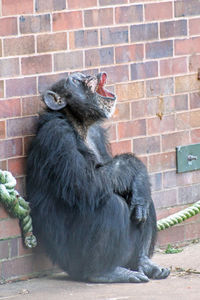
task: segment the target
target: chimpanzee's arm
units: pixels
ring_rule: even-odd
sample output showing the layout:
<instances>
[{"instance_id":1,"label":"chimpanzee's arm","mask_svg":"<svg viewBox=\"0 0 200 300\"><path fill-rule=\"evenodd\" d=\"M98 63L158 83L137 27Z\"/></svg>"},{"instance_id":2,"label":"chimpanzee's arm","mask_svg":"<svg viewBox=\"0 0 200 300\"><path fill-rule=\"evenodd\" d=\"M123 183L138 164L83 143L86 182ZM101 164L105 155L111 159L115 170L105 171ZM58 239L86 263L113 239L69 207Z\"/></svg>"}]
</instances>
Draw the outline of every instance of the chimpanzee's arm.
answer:
<instances>
[{"instance_id":1,"label":"chimpanzee's arm","mask_svg":"<svg viewBox=\"0 0 200 300\"><path fill-rule=\"evenodd\" d=\"M44 189L51 190L52 194L57 198L59 198L70 206L74 206L74 205L82 207L86 205L93 209L108 200L113 192L103 176L103 174L95 169L95 158L91 152L87 148L81 139L76 133L74 129L68 123L65 119L55 118L43 124L34 140L29 156L28 163L29 164L28 168L31 172L31 176L29 176L34 182L28 182L39 189L41 183L37 182L38 172L42 172L44 174L46 183Z\"/></svg>"}]
</instances>

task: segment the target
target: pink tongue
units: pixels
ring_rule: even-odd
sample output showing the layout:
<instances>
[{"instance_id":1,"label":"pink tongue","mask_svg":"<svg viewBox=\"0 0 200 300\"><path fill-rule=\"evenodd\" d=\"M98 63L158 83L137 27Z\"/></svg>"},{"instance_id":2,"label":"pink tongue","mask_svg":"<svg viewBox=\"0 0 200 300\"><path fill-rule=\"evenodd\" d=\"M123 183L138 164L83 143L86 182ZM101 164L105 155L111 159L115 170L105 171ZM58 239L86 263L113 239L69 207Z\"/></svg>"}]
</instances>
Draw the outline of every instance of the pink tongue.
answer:
<instances>
[{"instance_id":1,"label":"pink tongue","mask_svg":"<svg viewBox=\"0 0 200 300\"><path fill-rule=\"evenodd\" d=\"M97 93L99 93L101 95L106 97L107 95L103 88L104 84L105 85L107 77L107 74L106 73L102 73L100 81L97 89Z\"/></svg>"},{"instance_id":2,"label":"pink tongue","mask_svg":"<svg viewBox=\"0 0 200 300\"><path fill-rule=\"evenodd\" d=\"M106 73L102 73L101 79L100 82L100 86L103 87L105 85L107 77L107 74Z\"/></svg>"}]
</instances>

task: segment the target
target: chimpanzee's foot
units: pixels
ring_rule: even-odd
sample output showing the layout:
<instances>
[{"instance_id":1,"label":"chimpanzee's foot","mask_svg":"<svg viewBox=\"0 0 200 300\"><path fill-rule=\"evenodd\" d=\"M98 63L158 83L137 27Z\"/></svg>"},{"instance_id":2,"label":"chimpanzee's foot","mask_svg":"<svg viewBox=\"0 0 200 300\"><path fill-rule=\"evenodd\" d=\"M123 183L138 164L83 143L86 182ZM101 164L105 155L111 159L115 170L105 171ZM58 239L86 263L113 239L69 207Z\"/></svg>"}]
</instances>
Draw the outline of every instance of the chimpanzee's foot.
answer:
<instances>
[{"instance_id":1,"label":"chimpanzee's foot","mask_svg":"<svg viewBox=\"0 0 200 300\"><path fill-rule=\"evenodd\" d=\"M101 283L135 283L148 282L149 280L147 276L142 272L142 273L129 270L121 267L117 267L113 272L104 274L104 275L97 277L92 277L88 279L90 282Z\"/></svg>"},{"instance_id":2,"label":"chimpanzee's foot","mask_svg":"<svg viewBox=\"0 0 200 300\"><path fill-rule=\"evenodd\" d=\"M143 272L148 278L157 279L163 279L167 278L170 273L170 270L166 268L162 268L152 262L147 256L144 256L140 258L140 260L138 270L139 272Z\"/></svg>"}]
</instances>

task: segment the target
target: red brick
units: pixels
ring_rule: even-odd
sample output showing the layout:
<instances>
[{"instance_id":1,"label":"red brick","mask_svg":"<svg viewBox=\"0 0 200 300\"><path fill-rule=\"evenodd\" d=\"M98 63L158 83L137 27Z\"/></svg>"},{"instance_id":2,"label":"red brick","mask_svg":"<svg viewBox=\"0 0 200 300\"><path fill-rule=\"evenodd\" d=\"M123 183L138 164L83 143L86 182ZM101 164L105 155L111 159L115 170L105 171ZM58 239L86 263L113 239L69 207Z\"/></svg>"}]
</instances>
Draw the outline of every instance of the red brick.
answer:
<instances>
[{"instance_id":1,"label":"red brick","mask_svg":"<svg viewBox=\"0 0 200 300\"><path fill-rule=\"evenodd\" d=\"M190 74L192 75L180 76L175 77L175 89L176 93L190 92L193 91L197 90L197 92L200 88L200 81L198 80L197 79L197 74Z\"/></svg>"},{"instance_id":2,"label":"red brick","mask_svg":"<svg viewBox=\"0 0 200 300\"><path fill-rule=\"evenodd\" d=\"M113 121L119 121L126 120L130 120L130 110L129 103L118 103L116 107L115 112L112 118Z\"/></svg>"},{"instance_id":3,"label":"red brick","mask_svg":"<svg viewBox=\"0 0 200 300\"><path fill-rule=\"evenodd\" d=\"M69 39L70 49L91 47L96 46L98 46L98 31L96 30L81 30L77 31L69 32Z\"/></svg>"},{"instance_id":4,"label":"red brick","mask_svg":"<svg viewBox=\"0 0 200 300\"><path fill-rule=\"evenodd\" d=\"M10 171L13 175L14 176L18 176L25 175L26 165L26 159L24 157L20 158L8 159L8 171Z\"/></svg>"},{"instance_id":5,"label":"red brick","mask_svg":"<svg viewBox=\"0 0 200 300\"><path fill-rule=\"evenodd\" d=\"M79 0L68 0L68 8L71 9L75 9L86 8L93 7L97 6L97 0L83 0L85 1Z\"/></svg>"},{"instance_id":6,"label":"red brick","mask_svg":"<svg viewBox=\"0 0 200 300\"><path fill-rule=\"evenodd\" d=\"M6 130L5 121L0 121L0 139L4 139L6 135Z\"/></svg>"},{"instance_id":7,"label":"red brick","mask_svg":"<svg viewBox=\"0 0 200 300\"><path fill-rule=\"evenodd\" d=\"M109 5L113 5L124 4L128 3L128 0L100 0L100 5L104 6ZM134 2L133 0L132 2Z\"/></svg>"},{"instance_id":8,"label":"red brick","mask_svg":"<svg viewBox=\"0 0 200 300\"><path fill-rule=\"evenodd\" d=\"M17 99L13 99L1 100L0 103L0 118L5 118L19 116L21 115L21 107L20 100L19 98Z\"/></svg>"},{"instance_id":9,"label":"red brick","mask_svg":"<svg viewBox=\"0 0 200 300\"><path fill-rule=\"evenodd\" d=\"M189 0L191 1L185 0L180 0L175 2L175 17L190 16L195 15L199 15L200 13L200 2L197 0Z\"/></svg>"},{"instance_id":10,"label":"red brick","mask_svg":"<svg viewBox=\"0 0 200 300\"><path fill-rule=\"evenodd\" d=\"M167 40L165 41L158 41L146 44L146 57L149 58L159 58L173 56L173 41L171 40Z\"/></svg>"},{"instance_id":11,"label":"red brick","mask_svg":"<svg viewBox=\"0 0 200 300\"><path fill-rule=\"evenodd\" d=\"M4 205L0 204L0 222L1 220L1 219L5 219L9 218L9 215L7 211L3 206Z\"/></svg>"},{"instance_id":12,"label":"red brick","mask_svg":"<svg viewBox=\"0 0 200 300\"><path fill-rule=\"evenodd\" d=\"M25 246L22 238L18 238L17 241L18 239L18 256L24 256L28 254L31 254L32 253L32 249L28 248Z\"/></svg>"},{"instance_id":13,"label":"red brick","mask_svg":"<svg viewBox=\"0 0 200 300\"><path fill-rule=\"evenodd\" d=\"M169 244L178 243L179 241L179 243L184 241L184 225L180 225L169 228L163 231L158 232L158 242L157 240L158 245L163 246L165 246Z\"/></svg>"},{"instance_id":14,"label":"red brick","mask_svg":"<svg viewBox=\"0 0 200 300\"><path fill-rule=\"evenodd\" d=\"M145 19L146 21L150 21L166 19L171 19L172 17L172 2L166 2L164 3L160 3L146 4L145 7Z\"/></svg>"},{"instance_id":15,"label":"red brick","mask_svg":"<svg viewBox=\"0 0 200 300\"><path fill-rule=\"evenodd\" d=\"M0 77L12 77L19 75L19 59L17 58L12 58L8 59L1 59L0 62Z\"/></svg>"},{"instance_id":16,"label":"red brick","mask_svg":"<svg viewBox=\"0 0 200 300\"><path fill-rule=\"evenodd\" d=\"M37 121L37 117L22 117L24 118L16 119L11 119L7 120L7 136L9 137L22 136L27 135L31 135L35 133Z\"/></svg>"},{"instance_id":17,"label":"red brick","mask_svg":"<svg viewBox=\"0 0 200 300\"><path fill-rule=\"evenodd\" d=\"M200 188L200 184L197 184L195 185L183 187L179 187L178 194L178 203L181 204L187 204L192 203L198 201L199 201Z\"/></svg>"},{"instance_id":18,"label":"red brick","mask_svg":"<svg viewBox=\"0 0 200 300\"><path fill-rule=\"evenodd\" d=\"M113 8L99 8L101 9L86 10L84 13L85 26L87 27L91 27L111 25L113 24Z\"/></svg>"},{"instance_id":19,"label":"red brick","mask_svg":"<svg viewBox=\"0 0 200 300\"><path fill-rule=\"evenodd\" d=\"M128 27L126 26L124 27L119 27L107 28L101 29L101 43L102 45L117 44L121 44L128 43Z\"/></svg>"},{"instance_id":20,"label":"red brick","mask_svg":"<svg viewBox=\"0 0 200 300\"><path fill-rule=\"evenodd\" d=\"M36 78L34 77L26 77L28 78L11 79L6 81L6 96L8 97L19 96L32 95L37 93L36 86Z\"/></svg>"},{"instance_id":21,"label":"red brick","mask_svg":"<svg viewBox=\"0 0 200 300\"><path fill-rule=\"evenodd\" d=\"M128 67L127 65L123 65L121 66L105 67L99 70L107 72L108 76L108 84L116 84L116 83L128 81L129 77L128 76Z\"/></svg>"},{"instance_id":22,"label":"red brick","mask_svg":"<svg viewBox=\"0 0 200 300\"><path fill-rule=\"evenodd\" d=\"M178 58L173 58L162 60L160 62L160 72L161 76L173 75L181 73L186 73L187 71L187 58L185 57L182 57Z\"/></svg>"},{"instance_id":23,"label":"red brick","mask_svg":"<svg viewBox=\"0 0 200 300\"><path fill-rule=\"evenodd\" d=\"M135 80L148 78L157 77L158 75L158 63L154 61L150 61L143 63L139 63L131 64L131 80Z\"/></svg>"},{"instance_id":24,"label":"red brick","mask_svg":"<svg viewBox=\"0 0 200 300\"><path fill-rule=\"evenodd\" d=\"M169 207L177 205L177 196L176 189L170 189L172 190L161 191L153 193L153 199L156 209L164 208L165 207Z\"/></svg>"},{"instance_id":25,"label":"red brick","mask_svg":"<svg viewBox=\"0 0 200 300\"><path fill-rule=\"evenodd\" d=\"M198 19L193 19L189 20L189 31L190 35L196 35L200 34L200 18L196 18Z\"/></svg>"},{"instance_id":26,"label":"red brick","mask_svg":"<svg viewBox=\"0 0 200 300\"><path fill-rule=\"evenodd\" d=\"M163 78L165 79L160 79L148 80L146 83L146 91L147 97L151 97L156 96L173 94L174 90L174 85L173 78Z\"/></svg>"},{"instance_id":27,"label":"red brick","mask_svg":"<svg viewBox=\"0 0 200 300\"><path fill-rule=\"evenodd\" d=\"M38 83L38 89L40 93L42 93L54 83L59 80L65 78L67 78L68 73L61 73L57 74L45 75L39 76Z\"/></svg>"},{"instance_id":28,"label":"red brick","mask_svg":"<svg viewBox=\"0 0 200 300\"><path fill-rule=\"evenodd\" d=\"M185 232L185 240L190 240L199 239L200 233L200 229L199 222L197 223L186 224L188 225L184 227L185 229L184 234Z\"/></svg>"},{"instance_id":29,"label":"red brick","mask_svg":"<svg viewBox=\"0 0 200 300\"><path fill-rule=\"evenodd\" d=\"M133 140L133 149L134 153L139 154L146 154L151 153L160 152L160 136L151 136L153 137L138 138Z\"/></svg>"},{"instance_id":30,"label":"red brick","mask_svg":"<svg viewBox=\"0 0 200 300\"><path fill-rule=\"evenodd\" d=\"M121 154L127 152L131 152L131 141L129 140L125 141L123 141L111 143L111 148L113 156L114 155Z\"/></svg>"},{"instance_id":31,"label":"red brick","mask_svg":"<svg viewBox=\"0 0 200 300\"><path fill-rule=\"evenodd\" d=\"M86 50L85 53L85 63L86 67L96 66L101 65L109 65L114 63L114 51L113 47L109 47L105 48L96 49Z\"/></svg>"},{"instance_id":32,"label":"red brick","mask_svg":"<svg viewBox=\"0 0 200 300\"><path fill-rule=\"evenodd\" d=\"M158 191L162 189L162 173L152 173L154 174L150 174L150 175L149 178L150 176L151 190L154 191Z\"/></svg>"},{"instance_id":33,"label":"red brick","mask_svg":"<svg viewBox=\"0 0 200 300\"><path fill-rule=\"evenodd\" d=\"M5 170L7 170L7 160L0 160L0 169ZM1 212L0 214L1 215ZM1 216L0 217L1 219Z\"/></svg>"},{"instance_id":34,"label":"red brick","mask_svg":"<svg viewBox=\"0 0 200 300\"><path fill-rule=\"evenodd\" d=\"M190 124L192 128L199 127L200 127L200 110L196 110L198 111L191 111L190 114Z\"/></svg>"},{"instance_id":35,"label":"red brick","mask_svg":"<svg viewBox=\"0 0 200 300\"><path fill-rule=\"evenodd\" d=\"M200 129L195 129L191 131L191 142L194 143L200 143Z\"/></svg>"},{"instance_id":36,"label":"red brick","mask_svg":"<svg viewBox=\"0 0 200 300\"><path fill-rule=\"evenodd\" d=\"M187 112L183 112L185 113L177 113L176 116L176 126L177 130L191 129L190 128L190 114Z\"/></svg>"},{"instance_id":37,"label":"red brick","mask_svg":"<svg viewBox=\"0 0 200 300\"><path fill-rule=\"evenodd\" d=\"M7 220L2 220L0 221L0 225L1 239L10 237L14 236L18 236L22 233L21 232L19 225L19 220L17 219L5 219Z\"/></svg>"},{"instance_id":38,"label":"red brick","mask_svg":"<svg viewBox=\"0 0 200 300\"><path fill-rule=\"evenodd\" d=\"M142 44L137 44L133 45L121 46L115 48L115 53L116 61L117 65L119 63L131 62L141 60L144 58L144 49Z\"/></svg>"},{"instance_id":39,"label":"red brick","mask_svg":"<svg viewBox=\"0 0 200 300\"><path fill-rule=\"evenodd\" d=\"M169 169L175 169L176 167L176 161L175 152L168 152L170 153L165 153L150 155L149 158L149 171L152 172L157 172Z\"/></svg>"},{"instance_id":40,"label":"red brick","mask_svg":"<svg viewBox=\"0 0 200 300\"><path fill-rule=\"evenodd\" d=\"M8 279L13 278L18 276L19 279L19 276L25 275L33 273L33 269L34 265L35 257L31 256L26 256L28 257L20 257L9 260L2 262L2 275L4 279Z\"/></svg>"},{"instance_id":41,"label":"red brick","mask_svg":"<svg viewBox=\"0 0 200 300\"><path fill-rule=\"evenodd\" d=\"M156 113L158 108L158 103L157 99L152 99L150 100L134 101L131 103L132 119L142 118L150 116L155 116Z\"/></svg>"},{"instance_id":42,"label":"red brick","mask_svg":"<svg viewBox=\"0 0 200 300\"><path fill-rule=\"evenodd\" d=\"M20 138L15 138L17 139L7 140L0 141L0 159L4 159L6 158L18 156L22 155L22 150L23 152L22 145L22 139Z\"/></svg>"},{"instance_id":43,"label":"red brick","mask_svg":"<svg viewBox=\"0 0 200 300\"><path fill-rule=\"evenodd\" d=\"M194 93L191 93L190 96L190 108L193 109L200 108L200 93L198 92Z\"/></svg>"},{"instance_id":44,"label":"red brick","mask_svg":"<svg viewBox=\"0 0 200 300\"><path fill-rule=\"evenodd\" d=\"M43 14L45 15L27 16L21 16L19 20L20 20L20 31L22 34L33 33L37 33L46 32L51 30L50 19L50 14Z\"/></svg>"},{"instance_id":45,"label":"red brick","mask_svg":"<svg viewBox=\"0 0 200 300\"><path fill-rule=\"evenodd\" d=\"M170 188L183 185L188 185L193 183L193 177L191 172L183 173L176 173L176 171L168 171L163 173L163 184L164 188Z\"/></svg>"},{"instance_id":46,"label":"red brick","mask_svg":"<svg viewBox=\"0 0 200 300\"><path fill-rule=\"evenodd\" d=\"M154 40L158 39L158 24L156 23L148 23L150 24L146 24L132 25L130 29L131 41L131 42L146 41L150 40Z\"/></svg>"},{"instance_id":47,"label":"red brick","mask_svg":"<svg viewBox=\"0 0 200 300\"><path fill-rule=\"evenodd\" d=\"M198 70L200 67L200 55L195 55L195 54L189 57L189 71L192 72L198 72Z\"/></svg>"},{"instance_id":48,"label":"red brick","mask_svg":"<svg viewBox=\"0 0 200 300\"><path fill-rule=\"evenodd\" d=\"M37 52L48 52L62 50L66 50L67 48L67 35L65 32L61 32L61 33L50 34L46 34L38 35L37 38Z\"/></svg>"},{"instance_id":49,"label":"red brick","mask_svg":"<svg viewBox=\"0 0 200 300\"><path fill-rule=\"evenodd\" d=\"M175 106L175 110L177 111L184 110L188 110L188 95L176 95L175 97L174 95Z\"/></svg>"},{"instance_id":50,"label":"red brick","mask_svg":"<svg viewBox=\"0 0 200 300\"><path fill-rule=\"evenodd\" d=\"M179 20L177 21L172 21L162 22L160 25L160 34L161 38L165 38L181 36L186 36L187 34L187 20Z\"/></svg>"},{"instance_id":51,"label":"red brick","mask_svg":"<svg viewBox=\"0 0 200 300\"><path fill-rule=\"evenodd\" d=\"M175 54L177 55L192 54L198 52L200 52L200 37L196 37L194 38L179 40L175 40Z\"/></svg>"},{"instance_id":52,"label":"red brick","mask_svg":"<svg viewBox=\"0 0 200 300\"><path fill-rule=\"evenodd\" d=\"M3 98L4 96L4 81L2 80L0 80L0 98Z\"/></svg>"},{"instance_id":53,"label":"red brick","mask_svg":"<svg viewBox=\"0 0 200 300\"><path fill-rule=\"evenodd\" d=\"M38 113L39 109L39 105L41 101L40 97L36 96L31 96L33 97L28 97L22 98L22 114L23 116L30 115L34 115Z\"/></svg>"},{"instance_id":54,"label":"red brick","mask_svg":"<svg viewBox=\"0 0 200 300\"><path fill-rule=\"evenodd\" d=\"M3 50L2 45L2 40L0 40L0 57L2 57L2 48Z\"/></svg>"},{"instance_id":55,"label":"red brick","mask_svg":"<svg viewBox=\"0 0 200 300\"><path fill-rule=\"evenodd\" d=\"M16 0L13 6L13 0L2 0L2 14L5 15L9 15L24 14L33 13L33 0L25 0L27 1L21 0Z\"/></svg>"},{"instance_id":56,"label":"red brick","mask_svg":"<svg viewBox=\"0 0 200 300\"><path fill-rule=\"evenodd\" d=\"M116 7L115 12L115 20L117 24L126 23L133 23L142 22L143 20L143 9L142 5L130 5L132 6Z\"/></svg>"},{"instance_id":57,"label":"red brick","mask_svg":"<svg viewBox=\"0 0 200 300\"><path fill-rule=\"evenodd\" d=\"M33 136L28 136L24 137L24 155L27 155L28 153L29 148L30 144L32 141L33 140Z\"/></svg>"},{"instance_id":58,"label":"red brick","mask_svg":"<svg viewBox=\"0 0 200 300\"><path fill-rule=\"evenodd\" d=\"M119 139L128 138L130 138L136 136L146 135L146 124L145 120L138 120L134 121L122 122L118 123L118 133Z\"/></svg>"},{"instance_id":59,"label":"red brick","mask_svg":"<svg viewBox=\"0 0 200 300\"><path fill-rule=\"evenodd\" d=\"M47 11L48 13L49 11L64 10L66 7L66 0L55 0L57 1L51 0L46 1L42 0L36 0L35 4L35 8L36 12L43 12Z\"/></svg>"},{"instance_id":60,"label":"red brick","mask_svg":"<svg viewBox=\"0 0 200 300\"><path fill-rule=\"evenodd\" d=\"M162 148L163 152L167 151L174 150L176 146L179 146L189 144L190 142L189 132L187 131L180 131L182 132L178 132L162 135Z\"/></svg>"},{"instance_id":61,"label":"red brick","mask_svg":"<svg viewBox=\"0 0 200 300\"><path fill-rule=\"evenodd\" d=\"M82 12L80 11L75 11L71 12L53 13L53 31L69 30L74 29L82 28L83 27Z\"/></svg>"},{"instance_id":62,"label":"red brick","mask_svg":"<svg viewBox=\"0 0 200 300\"><path fill-rule=\"evenodd\" d=\"M35 52L35 46L34 37L32 36L26 36L22 37L13 38L5 39L4 42L4 56L11 56L20 55L31 54Z\"/></svg>"},{"instance_id":63,"label":"red brick","mask_svg":"<svg viewBox=\"0 0 200 300\"><path fill-rule=\"evenodd\" d=\"M9 17L7 18L1 18L0 21L0 36L18 35L16 34L18 34L17 19L16 17Z\"/></svg>"},{"instance_id":64,"label":"red brick","mask_svg":"<svg viewBox=\"0 0 200 300\"><path fill-rule=\"evenodd\" d=\"M41 55L39 56L35 56L22 58L21 64L22 66L22 74L25 75L29 75L34 74L51 72L52 70L52 59L51 55Z\"/></svg>"},{"instance_id":65,"label":"red brick","mask_svg":"<svg viewBox=\"0 0 200 300\"><path fill-rule=\"evenodd\" d=\"M174 115L166 115L168 116L163 116L162 120L159 120L161 119L157 117L148 119L147 121L148 127L148 134L150 135L162 133L171 131L175 131L175 120Z\"/></svg>"},{"instance_id":66,"label":"red brick","mask_svg":"<svg viewBox=\"0 0 200 300\"><path fill-rule=\"evenodd\" d=\"M60 71L69 70L78 69L83 67L83 52L81 51L72 51L74 52L63 53L59 53L54 55L54 70L56 71Z\"/></svg>"},{"instance_id":67,"label":"red brick","mask_svg":"<svg viewBox=\"0 0 200 300\"><path fill-rule=\"evenodd\" d=\"M140 82L142 81L138 82L134 82L119 84L116 85L116 93L118 101L124 101L136 99L143 98L144 96L144 82Z\"/></svg>"},{"instance_id":68,"label":"red brick","mask_svg":"<svg viewBox=\"0 0 200 300\"><path fill-rule=\"evenodd\" d=\"M26 193L25 195L26 190L25 185L25 177L19 177L15 179L17 180L17 182L16 189L22 197L26 198Z\"/></svg>"},{"instance_id":69,"label":"red brick","mask_svg":"<svg viewBox=\"0 0 200 300\"><path fill-rule=\"evenodd\" d=\"M0 259L8 259L9 257L9 242L8 240L2 241L0 239Z\"/></svg>"}]
</instances>

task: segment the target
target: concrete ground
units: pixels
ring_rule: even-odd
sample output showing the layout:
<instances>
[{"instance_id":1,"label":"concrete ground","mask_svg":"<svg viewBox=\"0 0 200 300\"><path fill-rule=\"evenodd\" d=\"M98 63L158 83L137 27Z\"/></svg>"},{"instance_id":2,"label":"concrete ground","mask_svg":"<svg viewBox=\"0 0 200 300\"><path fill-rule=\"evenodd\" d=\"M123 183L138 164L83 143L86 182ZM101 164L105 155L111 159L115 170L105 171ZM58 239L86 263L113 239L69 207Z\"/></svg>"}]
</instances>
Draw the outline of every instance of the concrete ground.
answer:
<instances>
[{"instance_id":1,"label":"concrete ground","mask_svg":"<svg viewBox=\"0 0 200 300\"><path fill-rule=\"evenodd\" d=\"M158 251L154 256L154 261L161 266L169 267L172 269L171 274L166 280L152 280L147 283L133 284L94 284L75 282L69 280L66 274L63 273L46 277L2 285L0 287L0 300L4 299L29 300L63 300L67 299L80 300L129 300L133 299L146 300L180 300L200 300L200 243L196 244L192 244L184 248L183 252L176 254L164 254Z\"/></svg>"}]
</instances>

